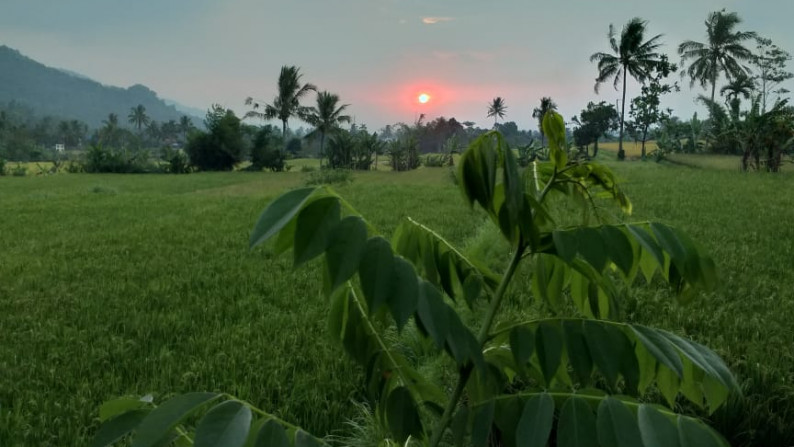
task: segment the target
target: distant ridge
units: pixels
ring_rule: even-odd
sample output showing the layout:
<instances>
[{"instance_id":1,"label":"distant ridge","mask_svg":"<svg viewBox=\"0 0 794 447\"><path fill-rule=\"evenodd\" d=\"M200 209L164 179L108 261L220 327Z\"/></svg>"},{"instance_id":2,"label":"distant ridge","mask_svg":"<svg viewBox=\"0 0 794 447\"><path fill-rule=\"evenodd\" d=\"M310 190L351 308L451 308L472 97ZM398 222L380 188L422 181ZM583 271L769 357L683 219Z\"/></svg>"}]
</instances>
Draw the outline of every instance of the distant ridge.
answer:
<instances>
[{"instance_id":1,"label":"distant ridge","mask_svg":"<svg viewBox=\"0 0 794 447\"><path fill-rule=\"evenodd\" d=\"M0 48L0 104L16 101L30 107L38 115L49 115L64 119L80 119L93 128L100 127L110 113L117 113L120 123L126 124L130 109L140 104L144 106L149 117L158 122L177 120L183 115L189 115L195 124L199 124L203 117L183 110L196 111L179 105L181 111L175 106L158 97L156 93L145 86L138 84L125 88L106 86L83 75L64 69L51 68L23 55L18 51L3 45Z\"/></svg>"}]
</instances>

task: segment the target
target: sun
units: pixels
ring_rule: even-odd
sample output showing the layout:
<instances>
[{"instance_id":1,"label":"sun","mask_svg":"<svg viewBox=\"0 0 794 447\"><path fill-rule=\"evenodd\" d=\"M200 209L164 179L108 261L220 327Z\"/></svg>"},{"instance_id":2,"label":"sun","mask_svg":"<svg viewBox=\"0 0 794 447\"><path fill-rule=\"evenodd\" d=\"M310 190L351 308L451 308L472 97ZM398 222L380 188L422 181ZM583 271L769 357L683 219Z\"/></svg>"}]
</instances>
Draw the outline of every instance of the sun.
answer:
<instances>
[{"instance_id":1,"label":"sun","mask_svg":"<svg viewBox=\"0 0 794 447\"><path fill-rule=\"evenodd\" d=\"M423 104L427 103L430 99L430 97L429 95L425 93L421 93L418 97L417 100L418 98L419 103Z\"/></svg>"}]
</instances>

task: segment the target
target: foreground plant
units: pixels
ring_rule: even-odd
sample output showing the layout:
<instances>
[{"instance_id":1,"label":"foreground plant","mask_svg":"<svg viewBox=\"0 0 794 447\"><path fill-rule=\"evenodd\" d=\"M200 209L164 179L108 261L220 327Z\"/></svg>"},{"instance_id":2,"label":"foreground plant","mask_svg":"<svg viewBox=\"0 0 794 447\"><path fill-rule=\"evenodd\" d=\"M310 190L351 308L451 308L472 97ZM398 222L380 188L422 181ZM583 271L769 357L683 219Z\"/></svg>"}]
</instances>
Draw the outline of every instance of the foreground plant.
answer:
<instances>
[{"instance_id":1,"label":"foreground plant","mask_svg":"<svg viewBox=\"0 0 794 447\"><path fill-rule=\"evenodd\" d=\"M563 118L551 111L543 120L552 163L533 163L521 173L514 155L497 132L490 132L475 140L459 161L459 184L469 203L482 207L511 247L509 266L500 276L464 255L429 228L408 218L398 229L390 242L381 236L343 199L326 187L297 189L278 197L263 212L251 235L252 248L274 238L276 253L292 249L296 268L324 254L323 289L330 302L329 333L365 371L364 384L377 420L388 437L380 445L565 446L724 446L726 441L701 421L672 411L679 398L710 412L721 406L737 384L721 359L708 348L665 331L617 321L621 297L638 276L663 278L684 301L714 286L714 264L688 237L666 225L653 223L559 226L552 217L566 198L586 211L594 211L601 197L607 197L628 213L632 207L608 169L595 163L568 163ZM149 400L121 399L105 403L99 414L104 421L94 445L108 445L129 435L133 446L162 445L170 441L196 446L305 446L326 444L292 425L231 396L211 393L193 393L175 397L156 408ZM552 317L508 322L501 307L521 262L531 263L532 299L544 302ZM438 383L419 373L415 359L394 343L395 333L416 332L455 371L455 383ZM651 391L663 397L668 407L637 400ZM467 325L462 316L470 313L482 317L477 325ZM203 411L196 426L184 423ZM573 316L560 316L566 307Z\"/></svg>"}]
</instances>

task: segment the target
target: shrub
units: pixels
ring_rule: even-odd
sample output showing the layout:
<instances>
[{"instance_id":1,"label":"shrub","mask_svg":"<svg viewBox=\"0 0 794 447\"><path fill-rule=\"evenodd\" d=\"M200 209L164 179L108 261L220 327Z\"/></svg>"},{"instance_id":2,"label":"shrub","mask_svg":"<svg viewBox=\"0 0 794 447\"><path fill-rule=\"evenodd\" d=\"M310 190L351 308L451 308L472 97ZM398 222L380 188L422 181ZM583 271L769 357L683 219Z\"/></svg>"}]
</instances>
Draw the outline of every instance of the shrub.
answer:
<instances>
[{"instance_id":1,"label":"shrub","mask_svg":"<svg viewBox=\"0 0 794 447\"><path fill-rule=\"evenodd\" d=\"M448 165L448 159L452 155L438 154L428 154L424 159L423 164L427 167L443 167Z\"/></svg>"},{"instance_id":2,"label":"shrub","mask_svg":"<svg viewBox=\"0 0 794 447\"><path fill-rule=\"evenodd\" d=\"M343 184L351 183L353 179L352 171L348 169L321 169L317 170L311 171L305 183L307 185L320 185Z\"/></svg>"},{"instance_id":3,"label":"shrub","mask_svg":"<svg viewBox=\"0 0 794 447\"><path fill-rule=\"evenodd\" d=\"M225 171L232 170L236 164L240 162L245 149L245 143L240 121L231 110L225 110L216 104L207 114L205 121L208 133L198 131L191 134L185 149L193 166L200 170L207 171Z\"/></svg>"},{"instance_id":4,"label":"shrub","mask_svg":"<svg viewBox=\"0 0 794 447\"><path fill-rule=\"evenodd\" d=\"M285 170L285 152L282 150L283 140L279 137L277 129L272 126L265 126L256 133L251 150L251 170L259 171L263 169L268 169L274 172L281 172Z\"/></svg>"},{"instance_id":5,"label":"shrub","mask_svg":"<svg viewBox=\"0 0 794 447\"><path fill-rule=\"evenodd\" d=\"M162 160L166 162L165 169L164 167L165 172L175 174L184 174L192 172L189 159L187 155L183 150L167 147L163 149Z\"/></svg>"},{"instance_id":6,"label":"shrub","mask_svg":"<svg viewBox=\"0 0 794 447\"><path fill-rule=\"evenodd\" d=\"M27 175L27 168L19 163L17 163L17 166L11 169L11 175L17 177L23 177Z\"/></svg>"},{"instance_id":7,"label":"shrub","mask_svg":"<svg viewBox=\"0 0 794 447\"><path fill-rule=\"evenodd\" d=\"M6 175L6 161L2 158L0 158L0 176Z\"/></svg>"},{"instance_id":8,"label":"shrub","mask_svg":"<svg viewBox=\"0 0 794 447\"><path fill-rule=\"evenodd\" d=\"M89 147L84 156L84 160L82 164L82 170L87 173L139 173L156 172L158 168L149 161L149 153L145 151L140 151L132 152L112 149L103 147L101 144L96 144Z\"/></svg>"},{"instance_id":9,"label":"shrub","mask_svg":"<svg viewBox=\"0 0 794 447\"><path fill-rule=\"evenodd\" d=\"M459 161L460 187L469 205L479 204L509 246L509 267L500 275L463 254L429 228L409 218L397 228L391 242L382 237L342 198L326 187L294 189L276 199L263 211L250 237L251 248L275 237L277 252L292 248L295 268L323 255L323 292L329 302L329 334L365 372L364 390L374 410L358 424L378 424L377 429L355 429L378 445L497 445L501 446L590 445L670 445L725 446L723 438L699 420L673 412L679 399L712 412L723 405L737 384L721 359L710 349L669 332L617 321L624 291L641 275L649 282L658 277L671 286L683 301L715 286L714 265L684 234L666 225L654 223L557 226L550 216L568 203L591 208L590 196L605 195L627 213L632 208L609 169L591 162L568 163L564 123L560 114L546 113L542 127L549 138L551 162L520 172L514 155L497 132L489 132L476 139ZM260 445L327 445L297 427L237 399L217 393L191 393L174 397L157 408L149 402L125 399L105 403L99 417L106 420L98 435L116 439L135 429L135 445L150 445L174 432L176 437L210 445L221 436L254 440ZM551 310L515 322L502 307L516 273L532 275L531 299ZM454 377L455 385L429 373L421 359L449 366L446 377ZM636 399L652 388L660 393L669 406L653 405ZM200 408L209 408L193 430L185 421ZM515 303L537 310L527 296L509 298Z\"/></svg>"},{"instance_id":10,"label":"shrub","mask_svg":"<svg viewBox=\"0 0 794 447\"><path fill-rule=\"evenodd\" d=\"M389 157L392 170L397 171L403 171L416 169L422 164L418 152L418 143L413 133L396 140L390 141L387 147L387 153Z\"/></svg>"}]
</instances>

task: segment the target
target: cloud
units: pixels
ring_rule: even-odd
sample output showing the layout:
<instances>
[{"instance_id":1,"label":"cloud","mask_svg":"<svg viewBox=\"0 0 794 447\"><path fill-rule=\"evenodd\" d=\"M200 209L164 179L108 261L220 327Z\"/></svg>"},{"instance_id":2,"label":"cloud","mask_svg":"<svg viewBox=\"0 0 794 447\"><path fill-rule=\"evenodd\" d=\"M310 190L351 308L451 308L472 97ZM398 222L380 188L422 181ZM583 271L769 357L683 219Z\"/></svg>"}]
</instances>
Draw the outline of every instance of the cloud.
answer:
<instances>
[{"instance_id":1,"label":"cloud","mask_svg":"<svg viewBox=\"0 0 794 447\"><path fill-rule=\"evenodd\" d=\"M446 22L454 20L454 18L450 17L423 17L421 21L425 24L431 25L436 24L442 22Z\"/></svg>"}]
</instances>

